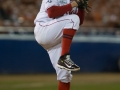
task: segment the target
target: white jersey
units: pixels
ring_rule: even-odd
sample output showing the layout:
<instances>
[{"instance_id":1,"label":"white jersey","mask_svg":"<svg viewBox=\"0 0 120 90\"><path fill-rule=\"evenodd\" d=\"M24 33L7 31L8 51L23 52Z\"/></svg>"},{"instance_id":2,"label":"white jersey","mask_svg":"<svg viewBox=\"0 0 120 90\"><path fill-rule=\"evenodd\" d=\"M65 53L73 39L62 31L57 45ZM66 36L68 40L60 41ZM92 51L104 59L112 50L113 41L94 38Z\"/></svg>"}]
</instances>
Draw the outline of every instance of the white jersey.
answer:
<instances>
[{"instance_id":1,"label":"white jersey","mask_svg":"<svg viewBox=\"0 0 120 90\"><path fill-rule=\"evenodd\" d=\"M48 14L47 13L47 9L51 7L52 6L60 6L64 5L69 4L71 0L43 0L41 6L40 10L36 17L34 21L34 23L39 22L43 22L43 23L53 20L53 18L49 18ZM77 13L78 11L78 9L76 7L72 9L72 11L65 14L66 15L70 13Z\"/></svg>"}]
</instances>

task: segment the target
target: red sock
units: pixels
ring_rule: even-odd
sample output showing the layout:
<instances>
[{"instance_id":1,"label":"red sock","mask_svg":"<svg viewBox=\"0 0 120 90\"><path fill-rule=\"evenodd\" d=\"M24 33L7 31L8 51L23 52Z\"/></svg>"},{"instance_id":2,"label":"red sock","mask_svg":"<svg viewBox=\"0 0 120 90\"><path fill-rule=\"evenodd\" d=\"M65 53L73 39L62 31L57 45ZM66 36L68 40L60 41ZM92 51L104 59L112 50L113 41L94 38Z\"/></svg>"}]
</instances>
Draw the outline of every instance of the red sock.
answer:
<instances>
[{"instance_id":1,"label":"red sock","mask_svg":"<svg viewBox=\"0 0 120 90\"><path fill-rule=\"evenodd\" d=\"M68 83L64 83L60 81L59 80L58 89L59 90L70 90L70 82Z\"/></svg>"},{"instance_id":2,"label":"red sock","mask_svg":"<svg viewBox=\"0 0 120 90\"><path fill-rule=\"evenodd\" d=\"M70 48L72 41L73 38L76 32L76 30L72 29L64 29L63 31L62 44L62 51L61 56L65 54L70 52Z\"/></svg>"}]
</instances>

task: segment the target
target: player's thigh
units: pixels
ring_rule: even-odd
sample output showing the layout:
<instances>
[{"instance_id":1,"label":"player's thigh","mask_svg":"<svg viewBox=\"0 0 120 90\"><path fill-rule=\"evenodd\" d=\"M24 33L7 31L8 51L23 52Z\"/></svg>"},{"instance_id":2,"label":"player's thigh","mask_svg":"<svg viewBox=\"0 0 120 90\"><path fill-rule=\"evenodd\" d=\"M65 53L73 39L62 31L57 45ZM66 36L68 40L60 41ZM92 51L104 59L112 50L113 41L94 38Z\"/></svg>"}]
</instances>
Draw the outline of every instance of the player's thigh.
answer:
<instances>
[{"instance_id":1,"label":"player's thigh","mask_svg":"<svg viewBox=\"0 0 120 90\"><path fill-rule=\"evenodd\" d=\"M36 30L35 34L37 39L40 44L45 45L54 44L59 42L59 44L63 33L62 32L66 23L69 21L66 20L62 21L62 20L55 19L51 21L43 24L41 23L37 24L40 26L37 26L39 30Z\"/></svg>"},{"instance_id":2,"label":"player's thigh","mask_svg":"<svg viewBox=\"0 0 120 90\"><path fill-rule=\"evenodd\" d=\"M37 27L40 27L37 29L40 29L35 32L38 32L34 35L36 35L36 39L38 42L40 44L44 47L51 48L49 47L54 46L61 42L61 38L63 34L63 32L62 32L64 28L69 29L71 29L72 28L77 30L79 27L79 23L78 16L76 15L66 15L68 16L64 16L53 20L49 22L42 24L44 23L39 23ZM78 25L74 24L77 23L78 23Z\"/></svg>"},{"instance_id":3,"label":"player's thigh","mask_svg":"<svg viewBox=\"0 0 120 90\"><path fill-rule=\"evenodd\" d=\"M53 43L60 41L61 38L63 33L63 31L62 33L63 29L73 29L78 30L79 26L79 23L78 16L76 15L66 15L68 16L64 16L53 20L49 22L44 25L43 24L43 29L45 29L44 33L44 37L46 42L44 43L50 43L48 44ZM78 25L74 24L77 23Z\"/></svg>"},{"instance_id":4,"label":"player's thigh","mask_svg":"<svg viewBox=\"0 0 120 90\"><path fill-rule=\"evenodd\" d=\"M67 21L64 27L64 28L68 29L66 28L71 29L78 30L79 28L80 23L80 19L79 19L78 15L74 14L70 15L68 15L58 18L58 21L62 20L60 21L66 20Z\"/></svg>"}]
</instances>

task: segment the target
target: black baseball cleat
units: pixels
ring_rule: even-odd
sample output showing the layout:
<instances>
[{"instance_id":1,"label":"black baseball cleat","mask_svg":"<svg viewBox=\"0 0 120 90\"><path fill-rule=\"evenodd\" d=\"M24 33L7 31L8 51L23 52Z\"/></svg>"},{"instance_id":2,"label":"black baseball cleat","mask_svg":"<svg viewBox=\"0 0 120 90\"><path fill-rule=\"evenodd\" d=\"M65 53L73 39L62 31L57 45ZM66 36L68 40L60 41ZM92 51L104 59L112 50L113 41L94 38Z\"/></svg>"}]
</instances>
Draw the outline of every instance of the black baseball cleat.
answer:
<instances>
[{"instance_id":1,"label":"black baseball cleat","mask_svg":"<svg viewBox=\"0 0 120 90\"><path fill-rule=\"evenodd\" d=\"M66 54L62 56L61 56L59 60L58 59L57 67L61 68L59 69L64 69L70 71L79 71L80 69L80 67L73 62L70 58L70 54Z\"/></svg>"}]
</instances>

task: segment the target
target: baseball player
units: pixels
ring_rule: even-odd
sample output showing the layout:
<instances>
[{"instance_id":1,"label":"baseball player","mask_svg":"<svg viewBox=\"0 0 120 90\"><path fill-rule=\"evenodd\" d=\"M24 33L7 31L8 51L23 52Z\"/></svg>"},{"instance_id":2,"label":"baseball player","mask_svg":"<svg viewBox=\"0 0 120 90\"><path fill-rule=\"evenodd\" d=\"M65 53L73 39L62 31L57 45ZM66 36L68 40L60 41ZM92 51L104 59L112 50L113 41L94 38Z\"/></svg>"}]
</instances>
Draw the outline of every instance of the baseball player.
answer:
<instances>
[{"instance_id":1,"label":"baseball player","mask_svg":"<svg viewBox=\"0 0 120 90\"><path fill-rule=\"evenodd\" d=\"M37 15L35 20L34 21L35 25L34 32L36 41L47 51L50 58L51 62L53 66L56 71L57 75L57 80L59 80L58 90L69 90L70 88L70 84L72 77L71 71L76 71L80 70L80 67L73 62L70 57L70 48L72 41L73 38L76 32L79 28L79 26L83 23L85 12L84 10L78 8L81 4L78 3L81 1L77 0L43 0L41 6L40 11Z\"/></svg>"}]
</instances>

